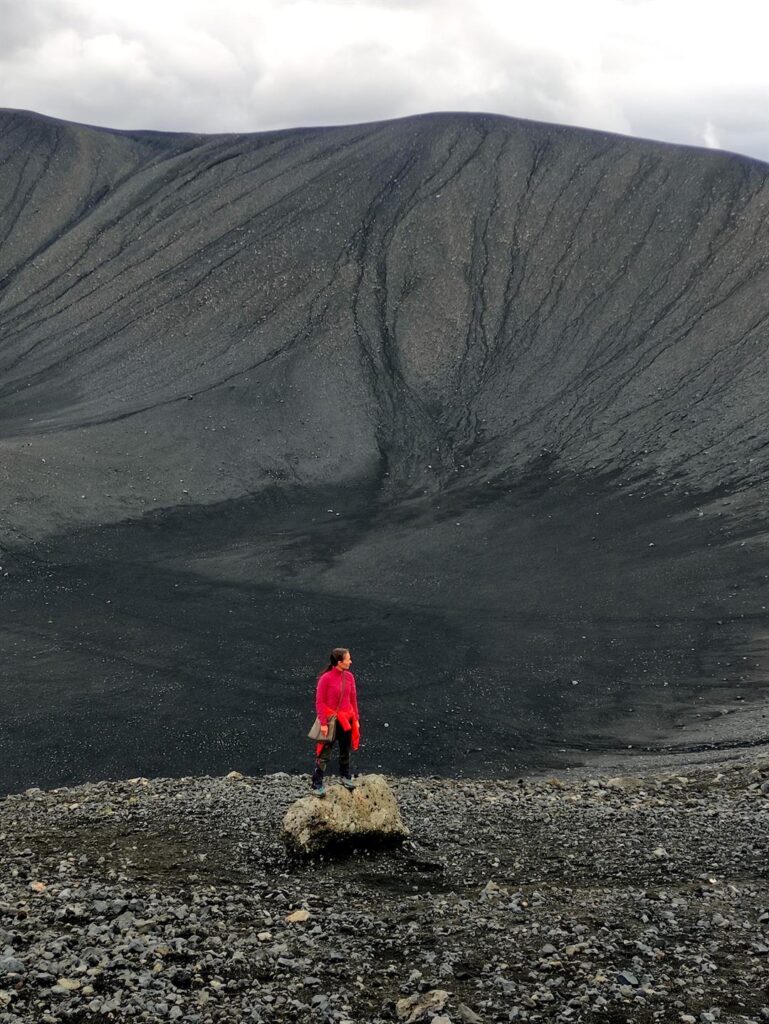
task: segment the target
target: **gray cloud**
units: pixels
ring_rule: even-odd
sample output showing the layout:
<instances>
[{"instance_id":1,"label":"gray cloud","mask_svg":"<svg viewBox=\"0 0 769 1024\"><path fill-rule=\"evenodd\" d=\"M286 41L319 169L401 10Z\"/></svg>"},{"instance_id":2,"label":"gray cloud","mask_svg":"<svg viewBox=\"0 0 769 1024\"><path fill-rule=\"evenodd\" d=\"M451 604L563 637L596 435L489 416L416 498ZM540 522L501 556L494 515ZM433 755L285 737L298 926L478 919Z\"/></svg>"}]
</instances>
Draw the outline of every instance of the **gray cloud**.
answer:
<instances>
[{"instance_id":1,"label":"gray cloud","mask_svg":"<svg viewBox=\"0 0 769 1024\"><path fill-rule=\"evenodd\" d=\"M34 3L23 4L16 0L0 0L0 59L25 52L34 55L43 40L69 23L66 12L52 0L38 0Z\"/></svg>"},{"instance_id":2,"label":"gray cloud","mask_svg":"<svg viewBox=\"0 0 769 1024\"><path fill-rule=\"evenodd\" d=\"M627 103L626 108L630 133L637 135L697 146L708 145L713 148L749 155L769 162L769 88L739 91L721 95L672 98L666 102L660 101L644 104L635 101Z\"/></svg>"}]
</instances>

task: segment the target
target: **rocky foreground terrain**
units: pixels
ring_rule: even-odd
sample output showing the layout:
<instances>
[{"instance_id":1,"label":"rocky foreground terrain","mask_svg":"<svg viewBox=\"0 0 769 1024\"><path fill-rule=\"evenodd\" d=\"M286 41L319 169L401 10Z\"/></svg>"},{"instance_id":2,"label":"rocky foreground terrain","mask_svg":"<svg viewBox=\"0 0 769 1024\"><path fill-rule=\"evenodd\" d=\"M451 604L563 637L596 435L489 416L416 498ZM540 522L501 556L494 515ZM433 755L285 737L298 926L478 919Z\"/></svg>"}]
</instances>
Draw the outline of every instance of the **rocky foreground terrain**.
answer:
<instances>
[{"instance_id":1,"label":"rocky foreground terrain","mask_svg":"<svg viewBox=\"0 0 769 1024\"><path fill-rule=\"evenodd\" d=\"M178 1021L183 1022L393 1022L602 1021L761 1022L769 1017L769 756L662 771L639 776L476 781L390 779L412 836L398 849L357 851L305 861L289 858L281 841L281 821L292 801L307 794L307 778L288 776L130 780L9 796L0 805L0 1022Z\"/></svg>"}]
</instances>

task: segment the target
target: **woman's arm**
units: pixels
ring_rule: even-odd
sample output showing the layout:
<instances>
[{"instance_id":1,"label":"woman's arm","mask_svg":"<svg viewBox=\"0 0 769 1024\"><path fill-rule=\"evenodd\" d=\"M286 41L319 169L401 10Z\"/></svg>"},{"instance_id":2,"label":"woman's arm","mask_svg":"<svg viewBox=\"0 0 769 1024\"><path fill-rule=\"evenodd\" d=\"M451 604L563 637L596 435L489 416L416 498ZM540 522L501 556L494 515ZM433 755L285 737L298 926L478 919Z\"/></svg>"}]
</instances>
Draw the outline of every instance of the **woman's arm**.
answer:
<instances>
[{"instance_id":1,"label":"woman's arm","mask_svg":"<svg viewBox=\"0 0 769 1024\"><path fill-rule=\"evenodd\" d=\"M357 700L357 691L354 676L350 673L351 688L350 693L350 701L353 708L356 719L360 719Z\"/></svg>"},{"instance_id":2,"label":"woman's arm","mask_svg":"<svg viewBox=\"0 0 769 1024\"><path fill-rule=\"evenodd\" d=\"M328 686L327 673L323 673L319 678L316 691L316 713L322 726L327 726L327 716L326 711L327 703L327 692Z\"/></svg>"}]
</instances>

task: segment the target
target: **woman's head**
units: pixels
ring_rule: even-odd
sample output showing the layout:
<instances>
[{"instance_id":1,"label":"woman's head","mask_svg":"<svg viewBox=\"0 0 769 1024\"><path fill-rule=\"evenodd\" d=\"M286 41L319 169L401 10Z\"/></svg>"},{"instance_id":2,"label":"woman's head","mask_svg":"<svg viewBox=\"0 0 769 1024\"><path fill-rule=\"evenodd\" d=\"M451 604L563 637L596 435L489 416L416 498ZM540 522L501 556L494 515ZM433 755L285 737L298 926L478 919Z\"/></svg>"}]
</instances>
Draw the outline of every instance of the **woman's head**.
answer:
<instances>
[{"instance_id":1,"label":"woman's head","mask_svg":"<svg viewBox=\"0 0 769 1024\"><path fill-rule=\"evenodd\" d=\"M349 669L352 660L350 654L349 649L338 647L331 651L330 657L329 669L336 667L342 669Z\"/></svg>"}]
</instances>

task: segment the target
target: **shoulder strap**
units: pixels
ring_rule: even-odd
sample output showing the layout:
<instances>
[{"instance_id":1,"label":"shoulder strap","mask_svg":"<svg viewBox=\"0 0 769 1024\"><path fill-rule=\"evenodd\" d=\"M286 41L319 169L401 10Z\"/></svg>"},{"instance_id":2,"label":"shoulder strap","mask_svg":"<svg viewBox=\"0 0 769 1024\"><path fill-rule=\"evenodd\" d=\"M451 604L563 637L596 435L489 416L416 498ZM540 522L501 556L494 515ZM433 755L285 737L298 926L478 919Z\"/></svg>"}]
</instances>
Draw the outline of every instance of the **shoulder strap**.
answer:
<instances>
[{"instance_id":1,"label":"shoulder strap","mask_svg":"<svg viewBox=\"0 0 769 1024\"><path fill-rule=\"evenodd\" d=\"M342 683L340 686L340 693L339 698L335 712L337 714L341 705L342 701L342 686L345 680L345 670L342 670Z\"/></svg>"}]
</instances>

